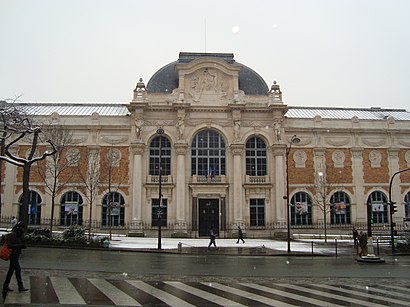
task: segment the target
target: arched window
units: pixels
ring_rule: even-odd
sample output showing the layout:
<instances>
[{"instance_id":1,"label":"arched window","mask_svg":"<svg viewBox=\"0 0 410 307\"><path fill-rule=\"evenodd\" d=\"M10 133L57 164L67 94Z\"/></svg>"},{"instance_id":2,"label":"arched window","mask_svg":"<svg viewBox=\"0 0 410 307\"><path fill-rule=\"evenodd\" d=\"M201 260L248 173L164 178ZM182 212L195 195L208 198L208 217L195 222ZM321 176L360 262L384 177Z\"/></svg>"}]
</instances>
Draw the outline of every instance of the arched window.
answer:
<instances>
[{"instance_id":1,"label":"arched window","mask_svg":"<svg viewBox=\"0 0 410 307\"><path fill-rule=\"evenodd\" d=\"M40 225L41 223L41 207L40 205L42 201L41 197L37 192L33 191L30 190L29 195L29 207L28 209L29 219L28 221L29 225ZM21 221L22 217L22 210L19 210L19 218ZM22 200L22 196L21 194L19 204L20 202L20 207L21 209Z\"/></svg>"},{"instance_id":2,"label":"arched window","mask_svg":"<svg viewBox=\"0 0 410 307\"><path fill-rule=\"evenodd\" d=\"M225 159L226 152L225 143L223 137L217 132L213 130L205 130L198 133L194 138L191 146L192 150L191 154L192 158L191 163L192 175L207 176L214 176L225 175L226 157Z\"/></svg>"},{"instance_id":3,"label":"arched window","mask_svg":"<svg viewBox=\"0 0 410 307\"><path fill-rule=\"evenodd\" d=\"M60 223L60 225L64 226L77 225L83 225L83 200L80 194L74 191L69 191L64 194L61 200Z\"/></svg>"},{"instance_id":4,"label":"arched window","mask_svg":"<svg viewBox=\"0 0 410 307\"><path fill-rule=\"evenodd\" d=\"M111 217L111 226L125 226L124 220L125 214L125 206L124 208L125 201L123 197L120 193L116 192L112 192L106 194L103 199L102 204L102 226L110 226L109 221ZM111 210L109 212L109 206ZM111 197L109 198L110 193Z\"/></svg>"},{"instance_id":5,"label":"arched window","mask_svg":"<svg viewBox=\"0 0 410 307\"><path fill-rule=\"evenodd\" d=\"M385 194L383 192L379 191L373 191L369 196L367 200L368 207L369 205L370 207L370 212L372 212L371 217L373 223L376 224L388 223L387 198Z\"/></svg>"},{"instance_id":6,"label":"arched window","mask_svg":"<svg viewBox=\"0 0 410 307\"><path fill-rule=\"evenodd\" d=\"M310 196L305 192L299 192L294 194L291 200L291 225L312 225L312 201Z\"/></svg>"},{"instance_id":7,"label":"arched window","mask_svg":"<svg viewBox=\"0 0 410 307\"><path fill-rule=\"evenodd\" d=\"M410 190L405 196L404 200L405 206L405 217L409 219L410 219Z\"/></svg>"},{"instance_id":8,"label":"arched window","mask_svg":"<svg viewBox=\"0 0 410 307\"><path fill-rule=\"evenodd\" d=\"M350 200L346 192L338 191L333 194L330 200L331 208L331 224L351 224L351 215Z\"/></svg>"},{"instance_id":9,"label":"arched window","mask_svg":"<svg viewBox=\"0 0 410 307\"><path fill-rule=\"evenodd\" d=\"M159 176L160 148L160 140L161 142L161 163L162 173L160 174L167 176L171 174L171 146L170 142L167 137L163 136L157 136L151 141L150 146L149 174L155 176Z\"/></svg>"},{"instance_id":10,"label":"arched window","mask_svg":"<svg viewBox=\"0 0 410 307\"><path fill-rule=\"evenodd\" d=\"M253 176L265 176L267 172L266 157L266 145L264 141L259 137L253 137L247 141L246 146L246 175Z\"/></svg>"}]
</instances>

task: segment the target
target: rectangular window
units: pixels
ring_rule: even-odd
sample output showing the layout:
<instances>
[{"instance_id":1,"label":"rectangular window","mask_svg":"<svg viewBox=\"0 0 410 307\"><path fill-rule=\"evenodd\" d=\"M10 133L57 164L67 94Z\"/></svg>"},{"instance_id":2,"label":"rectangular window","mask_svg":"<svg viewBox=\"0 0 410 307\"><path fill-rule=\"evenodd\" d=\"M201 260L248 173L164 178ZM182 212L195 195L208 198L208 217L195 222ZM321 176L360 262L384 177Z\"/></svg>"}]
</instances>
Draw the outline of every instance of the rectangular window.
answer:
<instances>
[{"instance_id":1,"label":"rectangular window","mask_svg":"<svg viewBox=\"0 0 410 307\"><path fill-rule=\"evenodd\" d=\"M162 204L161 211L159 211L159 199L152 199L152 223L151 223L153 227L158 227L159 223L159 213L161 213L161 227L166 227L167 225L167 199L162 198Z\"/></svg>"},{"instance_id":2,"label":"rectangular window","mask_svg":"<svg viewBox=\"0 0 410 307\"><path fill-rule=\"evenodd\" d=\"M250 199L250 226L265 226L265 199Z\"/></svg>"}]
</instances>

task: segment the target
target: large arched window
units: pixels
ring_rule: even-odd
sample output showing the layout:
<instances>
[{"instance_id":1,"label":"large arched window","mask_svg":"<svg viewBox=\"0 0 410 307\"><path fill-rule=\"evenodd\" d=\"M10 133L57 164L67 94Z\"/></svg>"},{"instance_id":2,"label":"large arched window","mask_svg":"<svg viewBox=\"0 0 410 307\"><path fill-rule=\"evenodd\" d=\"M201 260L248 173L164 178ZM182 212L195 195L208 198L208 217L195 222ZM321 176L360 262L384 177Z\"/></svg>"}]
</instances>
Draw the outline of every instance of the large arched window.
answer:
<instances>
[{"instance_id":1,"label":"large arched window","mask_svg":"<svg viewBox=\"0 0 410 307\"><path fill-rule=\"evenodd\" d=\"M64 194L61 200L60 223L60 225L64 226L77 225L83 225L83 200L80 194L74 191L69 191Z\"/></svg>"},{"instance_id":2,"label":"large arched window","mask_svg":"<svg viewBox=\"0 0 410 307\"><path fill-rule=\"evenodd\" d=\"M161 163L162 171L161 175L167 176L171 174L171 146L170 142L167 137L163 136L157 136L151 141L150 146L149 174L155 176L159 176L160 148L160 141L161 143Z\"/></svg>"},{"instance_id":3,"label":"large arched window","mask_svg":"<svg viewBox=\"0 0 410 307\"><path fill-rule=\"evenodd\" d=\"M386 195L383 192L379 191L373 191L369 196L367 200L368 207L369 205L370 207L370 212L372 212L371 218L373 223L376 224L388 223L387 199Z\"/></svg>"},{"instance_id":4,"label":"large arched window","mask_svg":"<svg viewBox=\"0 0 410 307\"><path fill-rule=\"evenodd\" d=\"M331 197L330 201L331 207L331 224L350 224L351 222L351 215L350 200L346 192L339 191L335 193Z\"/></svg>"},{"instance_id":5,"label":"large arched window","mask_svg":"<svg viewBox=\"0 0 410 307\"><path fill-rule=\"evenodd\" d=\"M253 137L247 141L246 146L246 175L253 176L265 176L267 172L266 157L266 145L264 141L259 137Z\"/></svg>"},{"instance_id":6,"label":"large arched window","mask_svg":"<svg viewBox=\"0 0 410 307\"><path fill-rule=\"evenodd\" d=\"M123 197L120 193L116 192L112 192L107 194L103 197L102 206L102 226L110 226L109 221L111 217L111 226L124 226L125 209L124 207L125 201ZM111 193L111 198L108 197ZM109 206L111 210L109 212Z\"/></svg>"},{"instance_id":7,"label":"large arched window","mask_svg":"<svg viewBox=\"0 0 410 307\"><path fill-rule=\"evenodd\" d=\"M410 219L410 190L405 196L404 200L405 210L405 217L408 219Z\"/></svg>"},{"instance_id":8,"label":"large arched window","mask_svg":"<svg viewBox=\"0 0 410 307\"><path fill-rule=\"evenodd\" d=\"M40 225L41 223L41 205L40 205L42 201L41 197L37 192L33 191L30 190L29 195L29 207L28 209L29 219L28 221L29 225ZM19 210L19 218L21 221L22 217L22 210ZM22 200L22 196L20 196L20 207L21 209Z\"/></svg>"},{"instance_id":9,"label":"large arched window","mask_svg":"<svg viewBox=\"0 0 410 307\"><path fill-rule=\"evenodd\" d=\"M225 159L226 152L225 143L223 137L217 132L213 130L205 130L198 133L194 138L192 144L192 159L191 163L192 169L192 175L207 176L214 176L225 175L226 157Z\"/></svg>"},{"instance_id":10,"label":"large arched window","mask_svg":"<svg viewBox=\"0 0 410 307\"><path fill-rule=\"evenodd\" d=\"M312 201L310 196L305 192L299 192L294 194L291 200L291 225L312 225Z\"/></svg>"}]
</instances>

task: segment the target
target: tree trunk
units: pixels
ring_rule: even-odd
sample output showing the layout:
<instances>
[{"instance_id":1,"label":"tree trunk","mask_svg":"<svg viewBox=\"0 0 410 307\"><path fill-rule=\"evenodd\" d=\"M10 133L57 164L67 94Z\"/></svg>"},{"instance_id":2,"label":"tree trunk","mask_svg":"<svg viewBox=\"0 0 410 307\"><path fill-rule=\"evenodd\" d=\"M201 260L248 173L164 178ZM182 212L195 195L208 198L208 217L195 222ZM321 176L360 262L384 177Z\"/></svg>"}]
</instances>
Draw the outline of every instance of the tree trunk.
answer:
<instances>
[{"instance_id":1,"label":"tree trunk","mask_svg":"<svg viewBox=\"0 0 410 307\"><path fill-rule=\"evenodd\" d=\"M54 193L51 200L51 211L50 228L50 235L52 236L53 227L54 211L55 200Z\"/></svg>"},{"instance_id":2,"label":"tree trunk","mask_svg":"<svg viewBox=\"0 0 410 307\"><path fill-rule=\"evenodd\" d=\"M23 167L23 192L22 196L20 209L21 215L21 220L27 228L29 220L29 214L29 212L28 214L30 199L29 200L30 192L29 186L30 178L30 172L31 164L25 164Z\"/></svg>"}]
</instances>

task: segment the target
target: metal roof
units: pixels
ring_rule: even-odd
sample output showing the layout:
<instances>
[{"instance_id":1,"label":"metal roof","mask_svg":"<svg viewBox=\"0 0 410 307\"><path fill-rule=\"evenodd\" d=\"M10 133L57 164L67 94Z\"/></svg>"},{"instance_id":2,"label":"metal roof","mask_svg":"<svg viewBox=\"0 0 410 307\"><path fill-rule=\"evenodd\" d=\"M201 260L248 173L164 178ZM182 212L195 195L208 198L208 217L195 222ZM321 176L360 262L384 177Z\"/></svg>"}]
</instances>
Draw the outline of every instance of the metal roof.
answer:
<instances>
[{"instance_id":1,"label":"metal roof","mask_svg":"<svg viewBox=\"0 0 410 307\"><path fill-rule=\"evenodd\" d=\"M41 116L45 116L53 114L55 112L62 116L90 116L94 113L97 113L101 116L122 116L129 115L130 113L127 108L127 104L113 103L17 103L22 110L22 111L27 113Z\"/></svg>"},{"instance_id":2,"label":"metal roof","mask_svg":"<svg viewBox=\"0 0 410 307\"><path fill-rule=\"evenodd\" d=\"M319 115L323 119L334 119L349 120L356 117L360 120L385 120L391 117L396 120L403 121L410 121L410 113L404 109L363 108L310 107L296 106L288 106L289 110L284 117L298 119L312 119ZM130 114L127 108L128 103L52 103L27 102L23 103L17 103L26 113L44 116L50 115L55 112L62 116L90 116L94 113L97 113L101 116L125 116Z\"/></svg>"},{"instance_id":3,"label":"metal roof","mask_svg":"<svg viewBox=\"0 0 410 307\"><path fill-rule=\"evenodd\" d=\"M323 119L351 119L356 116L360 120L385 120L391 117L396 120L403 120L407 121L410 120L410 113L403 109L386 109L371 107L373 108L346 108L324 107L305 107L289 106L289 111L284 115L289 118L300 118L311 119L319 116Z\"/></svg>"}]
</instances>

